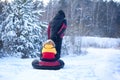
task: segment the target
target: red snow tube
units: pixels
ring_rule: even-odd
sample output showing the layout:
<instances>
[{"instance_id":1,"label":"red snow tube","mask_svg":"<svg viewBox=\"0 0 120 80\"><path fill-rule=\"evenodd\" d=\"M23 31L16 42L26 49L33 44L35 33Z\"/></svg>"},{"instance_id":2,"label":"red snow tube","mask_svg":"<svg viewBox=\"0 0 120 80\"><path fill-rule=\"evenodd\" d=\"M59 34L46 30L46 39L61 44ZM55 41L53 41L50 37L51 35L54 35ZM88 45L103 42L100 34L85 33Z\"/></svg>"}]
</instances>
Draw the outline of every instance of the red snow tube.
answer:
<instances>
[{"instance_id":1,"label":"red snow tube","mask_svg":"<svg viewBox=\"0 0 120 80\"><path fill-rule=\"evenodd\" d=\"M33 68L38 69L51 70L58 70L64 67L64 62L61 60L54 61L50 62L37 60L34 60L32 63Z\"/></svg>"}]
</instances>

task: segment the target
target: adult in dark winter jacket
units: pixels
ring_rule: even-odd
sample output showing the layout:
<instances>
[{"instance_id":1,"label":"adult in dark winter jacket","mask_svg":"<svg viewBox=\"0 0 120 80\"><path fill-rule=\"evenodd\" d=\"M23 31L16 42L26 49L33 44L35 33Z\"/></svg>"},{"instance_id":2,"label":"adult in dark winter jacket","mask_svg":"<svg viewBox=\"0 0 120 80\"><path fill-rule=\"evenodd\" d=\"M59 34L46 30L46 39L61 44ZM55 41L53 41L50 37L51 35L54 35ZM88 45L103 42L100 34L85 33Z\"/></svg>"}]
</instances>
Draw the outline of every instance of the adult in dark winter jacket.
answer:
<instances>
[{"instance_id":1,"label":"adult in dark winter jacket","mask_svg":"<svg viewBox=\"0 0 120 80\"><path fill-rule=\"evenodd\" d=\"M61 50L62 40L65 33L66 27L67 27L67 23L65 17L65 13L61 10L58 11L58 12L49 24L48 29L48 39L52 39L54 42L56 46L55 49L56 47L57 52L56 59L59 59L60 58Z\"/></svg>"}]
</instances>

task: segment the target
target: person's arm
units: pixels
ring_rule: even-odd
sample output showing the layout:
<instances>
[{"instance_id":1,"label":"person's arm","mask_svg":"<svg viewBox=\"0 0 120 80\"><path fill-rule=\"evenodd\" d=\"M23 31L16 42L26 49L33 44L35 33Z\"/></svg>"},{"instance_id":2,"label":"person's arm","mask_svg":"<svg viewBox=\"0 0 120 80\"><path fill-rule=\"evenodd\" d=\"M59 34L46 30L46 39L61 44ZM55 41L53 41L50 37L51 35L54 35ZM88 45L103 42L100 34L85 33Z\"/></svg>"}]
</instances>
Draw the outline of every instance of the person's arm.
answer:
<instances>
[{"instance_id":1,"label":"person's arm","mask_svg":"<svg viewBox=\"0 0 120 80\"><path fill-rule=\"evenodd\" d=\"M62 38L63 38L65 30L66 30L67 26L66 20L64 20L64 21L59 31L58 30L58 35Z\"/></svg>"},{"instance_id":2,"label":"person's arm","mask_svg":"<svg viewBox=\"0 0 120 80\"><path fill-rule=\"evenodd\" d=\"M49 23L47 31L48 37L49 40L50 38L50 25Z\"/></svg>"}]
</instances>

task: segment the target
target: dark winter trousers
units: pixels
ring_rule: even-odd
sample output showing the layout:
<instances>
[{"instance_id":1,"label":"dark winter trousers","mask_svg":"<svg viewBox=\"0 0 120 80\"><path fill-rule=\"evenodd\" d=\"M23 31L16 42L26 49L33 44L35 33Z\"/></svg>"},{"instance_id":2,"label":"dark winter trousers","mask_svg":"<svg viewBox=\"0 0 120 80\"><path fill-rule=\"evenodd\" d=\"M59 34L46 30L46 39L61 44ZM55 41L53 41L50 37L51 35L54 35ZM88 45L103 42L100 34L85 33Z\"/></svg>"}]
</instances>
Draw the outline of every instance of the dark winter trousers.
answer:
<instances>
[{"instance_id":1,"label":"dark winter trousers","mask_svg":"<svg viewBox=\"0 0 120 80\"><path fill-rule=\"evenodd\" d=\"M56 46L57 53L56 57L57 61L60 57L61 53L62 39L62 38L59 37L55 38L57 37L52 37L54 38L51 38L54 42Z\"/></svg>"}]
</instances>

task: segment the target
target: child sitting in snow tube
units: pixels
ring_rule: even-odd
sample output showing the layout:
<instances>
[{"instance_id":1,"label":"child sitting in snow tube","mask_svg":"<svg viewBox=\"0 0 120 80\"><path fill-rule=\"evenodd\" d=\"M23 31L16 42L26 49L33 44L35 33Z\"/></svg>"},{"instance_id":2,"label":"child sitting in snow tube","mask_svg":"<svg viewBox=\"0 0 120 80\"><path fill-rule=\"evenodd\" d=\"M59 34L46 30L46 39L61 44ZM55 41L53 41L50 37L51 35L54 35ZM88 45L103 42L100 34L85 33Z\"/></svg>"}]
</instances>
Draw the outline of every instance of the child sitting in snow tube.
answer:
<instances>
[{"instance_id":1,"label":"child sitting in snow tube","mask_svg":"<svg viewBox=\"0 0 120 80\"><path fill-rule=\"evenodd\" d=\"M54 42L50 39L48 40L43 44L42 53L40 56L40 59L43 61L55 61L56 60L56 56L57 52L56 51Z\"/></svg>"},{"instance_id":2,"label":"child sitting in snow tube","mask_svg":"<svg viewBox=\"0 0 120 80\"><path fill-rule=\"evenodd\" d=\"M61 60L57 60L56 57L57 51L56 53L55 45L53 41L49 39L50 40L48 40L43 44L42 53L40 55L40 60L34 60L32 63L33 68L38 69L43 69L52 70L56 70L60 69L64 67L64 62Z\"/></svg>"}]
</instances>

